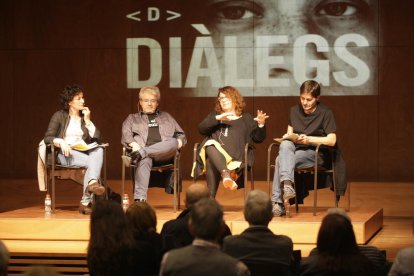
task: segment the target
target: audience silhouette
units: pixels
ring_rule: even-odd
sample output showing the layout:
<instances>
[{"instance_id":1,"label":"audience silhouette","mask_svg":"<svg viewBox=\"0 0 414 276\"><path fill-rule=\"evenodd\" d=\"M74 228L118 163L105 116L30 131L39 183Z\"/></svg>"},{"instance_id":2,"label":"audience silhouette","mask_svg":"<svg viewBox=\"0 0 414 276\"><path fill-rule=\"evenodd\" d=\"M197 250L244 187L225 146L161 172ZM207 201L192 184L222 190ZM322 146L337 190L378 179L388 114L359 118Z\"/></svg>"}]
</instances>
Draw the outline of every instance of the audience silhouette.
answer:
<instances>
[{"instance_id":1,"label":"audience silhouette","mask_svg":"<svg viewBox=\"0 0 414 276\"><path fill-rule=\"evenodd\" d=\"M190 231L194 234L195 238L192 244L182 248L171 250L164 255L161 266L160 275L196 275L201 276L206 275L250 275L248 268L243 263L221 251L217 242L224 227L223 212L222 208L215 200L208 198L203 198L193 205L189 223Z\"/></svg>"},{"instance_id":2,"label":"audience silhouette","mask_svg":"<svg viewBox=\"0 0 414 276\"><path fill-rule=\"evenodd\" d=\"M328 213L323 220L318 233L317 242L317 253L311 255L302 262L299 275L305 276L310 275L336 275L340 276L351 275L361 275L359 276L375 275L373 266L367 257L360 253L356 240L352 224L350 220L342 214L334 213Z\"/></svg>"},{"instance_id":3,"label":"audience silhouette","mask_svg":"<svg viewBox=\"0 0 414 276\"><path fill-rule=\"evenodd\" d=\"M181 212L177 218L166 222L163 226L161 233L166 251L177 248L183 247L191 244L194 240L194 236L190 232L188 227L188 223L190 218L192 207L196 202L203 198L209 198L210 196L209 189L204 185L195 183L189 186L186 191L185 203L186 209ZM225 223L224 230L220 237L218 241L220 245L222 245L224 237L232 234L229 227Z\"/></svg>"},{"instance_id":4,"label":"audience silhouette","mask_svg":"<svg viewBox=\"0 0 414 276\"><path fill-rule=\"evenodd\" d=\"M404 248L402 249L398 252L394 262L389 272L389 276L393 276L414 275L414 247L407 247L409 248Z\"/></svg>"},{"instance_id":5,"label":"audience silhouette","mask_svg":"<svg viewBox=\"0 0 414 276\"><path fill-rule=\"evenodd\" d=\"M134 255L133 259L138 261L132 265L134 266L138 266L135 271L140 271L141 275L158 275L160 264L163 252L163 245L161 235L156 232L157 217L154 209L146 202L135 202L126 210L126 216L130 230L135 240Z\"/></svg>"},{"instance_id":6,"label":"audience silhouette","mask_svg":"<svg viewBox=\"0 0 414 276\"><path fill-rule=\"evenodd\" d=\"M90 238L87 253L87 261L90 274L96 276L125 275L129 275L129 258L134 240L131 232L127 230L127 222L123 211L121 205L113 201L107 200L100 200L93 205L90 223Z\"/></svg>"},{"instance_id":7,"label":"audience silhouette","mask_svg":"<svg viewBox=\"0 0 414 276\"><path fill-rule=\"evenodd\" d=\"M250 226L239 235L230 236L225 238L222 251L244 262L249 268L253 275L254 268L259 267L269 267L273 265L271 270L264 275L291 275L291 268L293 256L293 245L292 241L289 237L282 235L276 235L267 227L273 217L271 200L267 193L260 190L252 190L248 195L244 207L244 217ZM264 271L259 274L263 275Z\"/></svg>"}]
</instances>

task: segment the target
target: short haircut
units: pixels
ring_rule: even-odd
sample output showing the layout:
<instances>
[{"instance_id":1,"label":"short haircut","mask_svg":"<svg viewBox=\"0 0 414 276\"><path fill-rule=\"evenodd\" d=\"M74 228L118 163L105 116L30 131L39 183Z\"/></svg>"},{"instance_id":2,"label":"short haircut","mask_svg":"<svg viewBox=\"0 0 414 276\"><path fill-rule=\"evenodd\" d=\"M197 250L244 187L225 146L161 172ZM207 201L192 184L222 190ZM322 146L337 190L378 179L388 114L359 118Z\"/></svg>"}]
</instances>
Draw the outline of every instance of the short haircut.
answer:
<instances>
[{"instance_id":1,"label":"short haircut","mask_svg":"<svg viewBox=\"0 0 414 276\"><path fill-rule=\"evenodd\" d=\"M65 86L61 94L60 95L60 102L61 104L63 109L67 111L69 110L69 102L71 102L75 96L83 92L83 89L79 86L75 84L72 84Z\"/></svg>"},{"instance_id":2,"label":"short haircut","mask_svg":"<svg viewBox=\"0 0 414 276\"><path fill-rule=\"evenodd\" d=\"M268 194L263 191L259 190L252 190L248 195L245 203L244 210L244 216L247 222L251 225L263 225L267 226L273 217L272 210L272 203Z\"/></svg>"},{"instance_id":3,"label":"short haircut","mask_svg":"<svg viewBox=\"0 0 414 276\"><path fill-rule=\"evenodd\" d=\"M305 93L309 93L315 98L319 96L320 96L321 91L320 84L317 82L313 80L308 80L304 82L303 82L300 88L300 95L304 94Z\"/></svg>"},{"instance_id":4,"label":"short haircut","mask_svg":"<svg viewBox=\"0 0 414 276\"><path fill-rule=\"evenodd\" d=\"M213 199L207 198L203 198L198 201L193 207L190 216L190 220L193 232L196 238L198 238L210 241L217 241L221 233L224 224L223 217L223 210L220 204Z\"/></svg>"},{"instance_id":5,"label":"short haircut","mask_svg":"<svg viewBox=\"0 0 414 276\"><path fill-rule=\"evenodd\" d=\"M139 100L141 100L144 94L148 94L156 96L157 101L160 102L160 99L161 97L159 88L155 86L145 86L147 87L142 87L139 92Z\"/></svg>"},{"instance_id":6,"label":"short haircut","mask_svg":"<svg viewBox=\"0 0 414 276\"><path fill-rule=\"evenodd\" d=\"M209 198L210 194L208 188L204 185L195 183L189 186L186 191L186 197L185 199L186 207L191 207L198 201L203 198Z\"/></svg>"}]
</instances>

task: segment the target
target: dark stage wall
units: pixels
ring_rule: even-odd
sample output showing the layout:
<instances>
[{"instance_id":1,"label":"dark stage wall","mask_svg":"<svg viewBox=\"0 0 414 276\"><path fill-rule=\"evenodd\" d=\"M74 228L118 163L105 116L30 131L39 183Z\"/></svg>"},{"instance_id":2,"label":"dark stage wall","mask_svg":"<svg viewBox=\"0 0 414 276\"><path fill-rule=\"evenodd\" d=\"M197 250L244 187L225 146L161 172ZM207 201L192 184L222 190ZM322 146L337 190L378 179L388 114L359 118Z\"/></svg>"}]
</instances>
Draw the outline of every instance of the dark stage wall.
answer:
<instances>
[{"instance_id":1,"label":"dark stage wall","mask_svg":"<svg viewBox=\"0 0 414 276\"><path fill-rule=\"evenodd\" d=\"M263 25L273 23L261 21L274 13L253 5L271 6L279 1L241 1L238 7L231 6L237 1L217 3L209 0L202 1L95 0L1 0L0 5L0 45L1 133L2 157L0 161L0 178L32 178L36 176L37 144L42 139L51 115L60 108L58 100L60 91L67 83L76 83L83 86L87 103L91 110L94 123L101 129L105 141L109 142L108 169L109 178L120 178L121 164L121 124L128 114L136 111L138 85L156 84L161 88L162 96L161 109L169 111L186 131L189 141L183 153L184 178L189 178L192 159L192 145L202 139L197 130L197 125L214 106L217 86L232 85L239 87L245 96L248 111L263 110L271 116L267 123L268 137L264 143L256 147L256 179L265 179L266 148L273 139L286 131L289 107L298 103L298 88L303 76L298 70L287 86L271 80L261 80L260 71L255 70L267 62L272 63L270 56L285 56L284 74L294 67L306 67L305 62L297 56L301 53L315 52L315 46L292 45L304 37L300 27L289 30L290 23L279 23L289 43L282 43L276 54L269 43L261 53L269 57L260 60L257 50ZM325 83L321 100L333 109L336 117L339 141L347 163L349 179L353 181L414 181L411 165L414 154L414 117L412 83L414 75L414 18L412 14L414 2L410 0L349 1L324 7L325 1L311 1L315 9L300 20L307 23L307 34L316 34L322 46L325 41L329 44L328 50L313 55L314 60L329 60L322 66L329 66L331 72L311 71L306 75ZM369 47L360 47L359 40L353 40L350 45L333 47L336 27L340 36L344 33L362 33L369 43ZM139 41L154 44L128 50L128 39L147 38ZM341 82L332 72L342 65L350 80ZM344 59L345 55L340 50L348 47L352 59ZM203 22L208 32L190 25ZM355 75L364 79L363 84L355 85ZM269 31L270 35L278 33L277 25ZM229 40L223 45L225 35L239 40ZM252 25L247 33L243 29L246 23ZM296 57L292 62L288 56L293 52ZM206 15L212 20L204 22ZM348 31L342 29L353 24ZM360 30L371 26L370 31ZM231 75L236 70L239 77Z\"/></svg>"}]
</instances>

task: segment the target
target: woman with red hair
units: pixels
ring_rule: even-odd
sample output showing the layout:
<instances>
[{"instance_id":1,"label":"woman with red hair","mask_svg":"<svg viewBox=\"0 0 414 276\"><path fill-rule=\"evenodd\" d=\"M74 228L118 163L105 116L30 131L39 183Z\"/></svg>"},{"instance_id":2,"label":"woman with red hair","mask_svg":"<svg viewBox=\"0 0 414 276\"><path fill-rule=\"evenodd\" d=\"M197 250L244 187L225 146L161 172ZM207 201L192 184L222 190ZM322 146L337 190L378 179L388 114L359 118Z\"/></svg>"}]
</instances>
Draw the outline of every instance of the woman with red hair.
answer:
<instances>
[{"instance_id":1,"label":"woman with red hair","mask_svg":"<svg viewBox=\"0 0 414 276\"><path fill-rule=\"evenodd\" d=\"M260 143L264 141L266 135L265 120L269 117L261 110L257 110L257 117L253 119L252 115L244 111L245 103L243 98L238 90L231 86L227 86L218 89L218 97L215 106L215 111L208 114L205 118L198 126L199 133L206 137L199 147L199 152L193 173L194 178L205 172L211 198L215 198L220 180L221 179L224 187L233 191L238 188L236 181L244 166L251 166L251 164L243 164L244 148L246 143ZM250 158L249 163L253 162Z\"/></svg>"}]
</instances>

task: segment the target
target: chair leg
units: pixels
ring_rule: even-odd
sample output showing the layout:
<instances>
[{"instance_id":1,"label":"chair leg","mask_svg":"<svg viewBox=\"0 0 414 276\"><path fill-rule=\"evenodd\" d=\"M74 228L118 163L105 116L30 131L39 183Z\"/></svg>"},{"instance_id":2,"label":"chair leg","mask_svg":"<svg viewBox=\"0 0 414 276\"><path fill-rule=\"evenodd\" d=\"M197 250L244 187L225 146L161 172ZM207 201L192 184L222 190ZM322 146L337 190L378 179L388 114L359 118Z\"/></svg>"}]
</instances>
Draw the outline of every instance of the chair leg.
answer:
<instances>
[{"instance_id":1,"label":"chair leg","mask_svg":"<svg viewBox=\"0 0 414 276\"><path fill-rule=\"evenodd\" d=\"M121 162L122 167L121 172L121 195L122 197L125 193L125 164L124 166L123 162Z\"/></svg>"},{"instance_id":2,"label":"chair leg","mask_svg":"<svg viewBox=\"0 0 414 276\"><path fill-rule=\"evenodd\" d=\"M315 170L314 175L314 201L313 212L313 216L316 216L317 202L317 187L318 175L317 177L318 173L316 168Z\"/></svg>"},{"instance_id":3,"label":"chair leg","mask_svg":"<svg viewBox=\"0 0 414 276\"><path fill-rule=\"evenodd\" d=\"M248 178L247 174L248 174L247 164L246 164L243 175L244 179L244 201L246 200L248 193L247 184Z\"/></svg>"},{"instance_id":4,"label":"chair leg","mask_svg":"<svg viewBox=\"0 0 414 276\"><path fill-rule=\"evenodd\" d=\"M105 199L107 200L109 199L108 190L107 182L106 167L106 147L104 147L103 150L104 151L103 158L103 179L102 183L105 189Z\"/></svg>"},{"instance_id":5,"label":"chair leg","mask_svg":"<svg viewBox=\"0 0 414 276\"><path fill-rule=\"evenodd\" d=\"M347 189L346 194L347 192L347 198L346 211L350 211L351 203L351 186L350 184L352 183L347 183Z\"/></svg>"},{"instance_id":6,"label":"chair leg","mask_svg":"<svg viewBox=\"0 0 414 276\"><path fill-rule=\"evenodd\" d=\"M297 194L297 188L295 183L293 183L293 185L295 192L296 196L295 197L295 206L296 212L297 214L299 209L297 197L298 192Z\"/></svg>"},{"instance_id":7,"label":"chair leg","mask_svg":"<svg viewBox=\"0 0 414 276\"><path fill-rule=\"evenodd\" d=\"M173 179L174 183L174 188L173 186L174 192L173 200L174 212L178 211L177 210L177 206L178 204L177 197L177 193L180 193L177 191L178 187L177 173L176 168L174 168L173 175L174 181Z\"/></svg>"},{"instance_id":8,"label":"chair leg","mask_svg":"<svg viewBox=\"0 0 414 276\"><path fill-rule=\"evenodd\" d=\"M52 174L51 192L51 199L52 209L52 213L56 212L55 211L55 180L54 171Z\"/></svg>"},{"instance_id":9,"label":"chair leg","mask_svg":"<svg viewBox=\"0 0 414 276\"><path fill-rule=\"evenodd\" d=\"M250 171L250 176L251 190L254 190L255 189L254 182L254 172L252 167Z\"/></svg>"}]
</instances>

